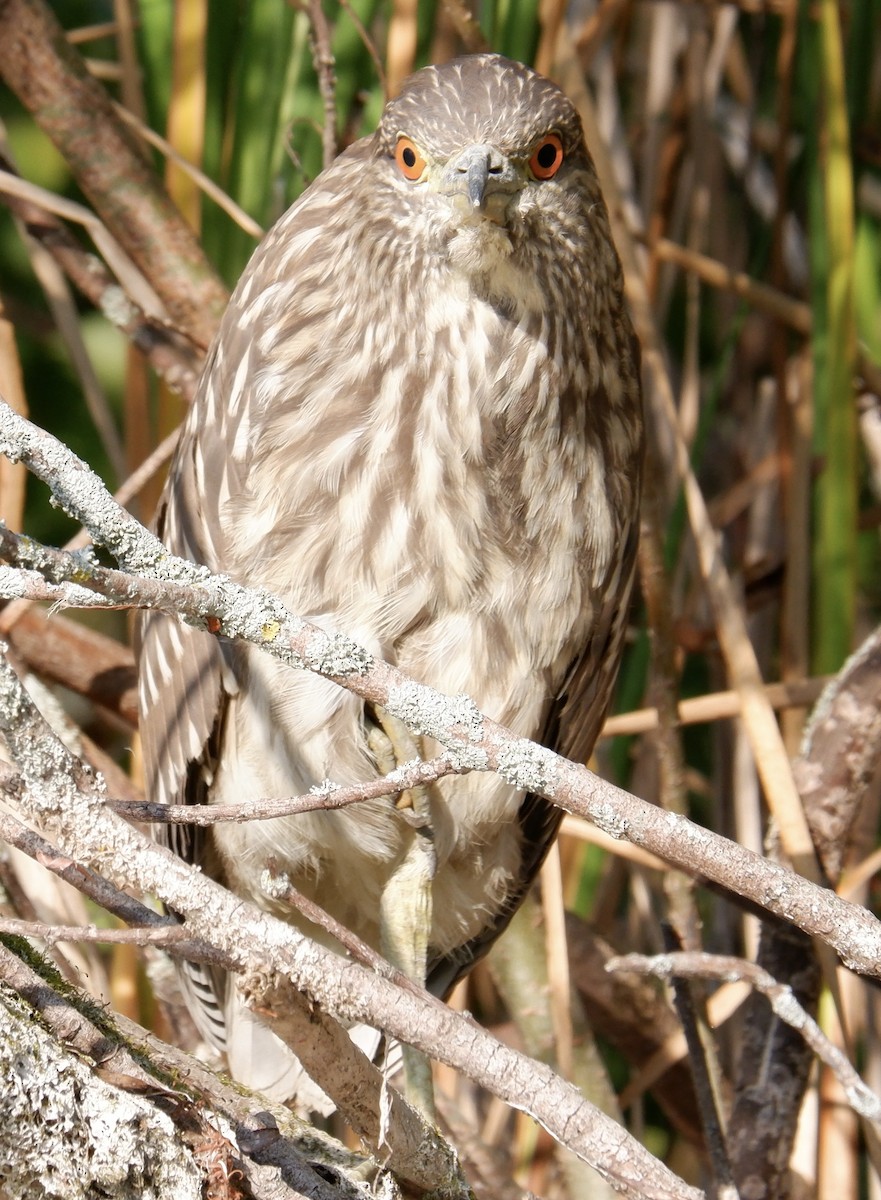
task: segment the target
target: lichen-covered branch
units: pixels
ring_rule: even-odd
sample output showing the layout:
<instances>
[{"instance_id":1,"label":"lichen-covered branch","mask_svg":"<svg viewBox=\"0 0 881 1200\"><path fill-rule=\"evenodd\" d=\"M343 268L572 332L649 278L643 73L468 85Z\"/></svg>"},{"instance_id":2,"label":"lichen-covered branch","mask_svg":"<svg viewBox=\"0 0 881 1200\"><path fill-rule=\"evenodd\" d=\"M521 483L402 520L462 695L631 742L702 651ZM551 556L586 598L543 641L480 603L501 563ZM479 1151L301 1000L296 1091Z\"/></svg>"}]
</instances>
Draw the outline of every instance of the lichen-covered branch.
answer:
<instances>
[{"instance_id":1,"label":"lichen-covered branch","mask_svg":"<svg viewBox=\"0 0 881 1200\"><path fill-rule=\"evenodd\" d=\"M242 1190L201 1187L216 1182L221 1172L230 1184L236 1177L246 1184L255 1200L356 1200L367 1193L361 1181L366 1161L298 1120L285 1109L262 1100L258 1108L244 1091L228 1086L189 1055L168 1046L118 1014L112 1017L67 990L35 955L22 945L20 955L0 942L0 1056L17 1044L35 1028L41 1035L35 1043L45 1055L39 1064L28 1061L29 1091L19 1105L25 1129L33 1133L30 1154L22 1155L22 1143L13 1144L22 1126L8 1120L0 1121L0 1159L4 1181L17 1183L13 1194L87 1198L140 1196L153 1199L208 1195L233 1200ZM52 1069L82 1090L93 1090L99 1110L121 1108L104 1129L57 1127L46 1119L54 1109L37 1104L31 1112L24 1100L40 1100L39 1080L50 1079ZM129 1113L147 1117L144 1129L125 1127L120 1149L100 1145L92 1161L83 1139L94 1133L96 1141L115 1138L119 1120ZM0 1093L0 1111L5 1117L17 1101L14 1088ZM42 1172L40 1186L17 1188L25 1172ZM70 1161L62 1160L54 1180L46 1175L65 1148ZM110 1160L118 1177L115 1184L105 1164ZM196 1188L191 1190L188 1177L195 1173ZM68 1098L64 1091L55 1098L57 1104Z\"/></svg>"},{"instance_id":2,"label":"lichen-covered branch","mask_svg":"<svg viewBox=\"0 0 881 1200\"><path fill-rule=\"evenodd\" d=\"M202 1175L188 1146L176 1138L173 1121L145 1098L105 1083L90 1067L63 1049L7 986L0 985L0 1076L5 1081L0 1093L0 1176L11 1196L37 1195L56 1200L126 1200L137 1193L158 1200L200 1200Z\"/></svg>"},{"instance_id":3,"label":"lichen-covered branch","mask_svg":"<svg viewBox=\"0 0 881 1200\"><path fill-rule=\"evenodd\" d=\"M610 1180L624 1195L659 1200L699 1200L701 1193L685 1185L614 1121L586 1104L576 1089L557 1077L550 1069L498 1043L488 1033L429 997L423 999L312 942L292 927L246 903L122 821L106 806L100 783L73 757L43 722L5 657L0 660L0 728L25 780L27 804L33 817L56 838L61 849L117 884L155 894L182 916L193 935L214 945L245 971L257 963L286 977L319 1008L346 1023L368 1022L463 1072L513 1106L529 1113L552 1134Z\"/></svg>"}]
</instances>

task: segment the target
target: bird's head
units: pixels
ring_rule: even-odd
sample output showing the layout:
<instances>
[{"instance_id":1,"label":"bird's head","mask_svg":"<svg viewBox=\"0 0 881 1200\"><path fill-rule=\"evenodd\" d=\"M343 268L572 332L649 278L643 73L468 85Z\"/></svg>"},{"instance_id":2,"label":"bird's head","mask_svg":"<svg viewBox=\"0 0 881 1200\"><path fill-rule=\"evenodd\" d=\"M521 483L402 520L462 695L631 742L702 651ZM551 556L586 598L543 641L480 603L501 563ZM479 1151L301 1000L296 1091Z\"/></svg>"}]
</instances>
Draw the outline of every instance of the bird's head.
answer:
<instances>
[{"instance_id":1,"label":"bird's head","mask_svg":"<svg viewBox=\"0 0 881 1200\"><path fill-rule=\"evenodd\" d=\"M512 243L541 236L543 212L553 217L553 226L559 230L567 215L586 210L597 186L593 167L586 150L580 121L574 106L554 84L521 64L490 53L459 58L440 66L425 68L406 79L399 96L388 104L372 143L373 155L397 197L400 219L419 219L421 234L427 224L444 244L463 243L477 268L512 252Z\"/></svg>"}]
</instances>

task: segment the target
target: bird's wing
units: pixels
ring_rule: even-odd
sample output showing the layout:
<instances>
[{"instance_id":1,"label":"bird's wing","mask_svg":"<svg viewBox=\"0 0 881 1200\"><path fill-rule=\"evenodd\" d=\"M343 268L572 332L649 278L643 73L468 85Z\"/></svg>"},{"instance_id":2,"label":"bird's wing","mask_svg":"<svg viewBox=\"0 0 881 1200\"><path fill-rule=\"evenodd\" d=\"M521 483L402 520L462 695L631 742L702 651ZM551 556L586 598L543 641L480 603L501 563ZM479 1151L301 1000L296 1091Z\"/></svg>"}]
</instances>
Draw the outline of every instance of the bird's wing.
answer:
<instances>
[{"instance_id":1,"label":"bird's wing","mask_svg":"<svg viewBox=\"0 0 881 1200\"><path fill-rule=\"evenodd\" d=\"M206 800L206 776L213 753L212 746L221 724L226 701L220 652L216 639L162 614L150 613L143 615L138 627L139 685L142 694L140 723L147 793L152 800L167 804L198 803ZM202 1035L219 1050L227 1048L221 982L205 965L185 962L179 976L191 1012ZM155 837L188 863L201 864L205 848L204 830L194 826L172 824L157 827Z\"/></svg>"},{"instance_id":2,"label":"bird's wing","mask_svg":"<svg viewBox=\"0 0 881 1200\"><path fill-rule=\"evenodd\" d=\"M140 724L147 795L151 800L165 804L205 803L229 695L236 690L230 653L211 635L159 612L144 612L136 625L135 646L139 669ZM221 556L217 543L222 533L216 516L206 512L198 475L213 469L215 456L221 457L224 430L196 418L195 412L185 424L170 475L175 484L163 494L155 522L157 535L175 555L216 569ZM202 965L186 963L180 981L194 1002L189 1005L202 1035L218 1048L225 1049L225 1027L219 996L223 995L221 979ZM205 831L195 826L171 824L157 827L156 837L188 863L202 865L206 848ZM210 388L209 372L222 376L215 351L209 359L202 387Z\"/></svg>"},{"instance_id":3,"label":"bird's wing","mask_svg":"<svg viewBox=\"0 0 881 1200\"><path fill-rule=\"evenodd\" d=\"M548 715L542 741L563 757L579 763L586 762L591 753L607 713L617 675L629 614L629 603L636 566L638 526L634 523L622 532L623 548L615 569L617 580L607 580L604 587L606 599L599 612L592 636L582 652L573 662L561 690Z\"/></svg>"},{"instance_id":4,"label":"bird's wing","mask_svg":"<svg viewBox=\"0 0 881 1200\"><path fill-rule=\"evenodd\" d=\"M252 422L269 401L258 396L260 375L268 357L260 342L280 308L294 325L298 314L312 315L316 281L326 266L313 249L314 232L328 217L328 174L323 185L304 194L260 244L234 292L205 365L194 404L182 432L157 521L157 534L173 553L215 571L229 572L238 579L272 586L273 579L253 578L253 569L232 551L235 521L230 515L230 500L238 506L247 493L255 443ZM231 699L239 689L239 679L247 666L247 652L160 613L142 615L135 635L139 662L140 720L147 791L150 798L166 804L199 803L207 799ZM226 989L223 975L188 963L181 979L194 1002L190 1006L202 1034L221 1050L227 1049L222 1007ZM211 868L212 839L194 826L170 825L159 836L187 862ZM351 176L367 153L366 143L357 143L331 167L343 180L336 190L339 197L349 196ZM302 400L302 388L289 395L271 395L273 412L291 411ZM310 246L310 255L289 251L299 235ZM300 331L301 354L305 359L315 346ZM297 452L286 443L285 452L290 459Z\"/></svg>"},{"instance_id":5,"label":"bird's wing","mask_svg":"<svg viewBox=\"0 0 881 1200\"><path fill-rule=\"evenodd\" d=\"M136 630L141 716L140 724L148 796L164 804L195 803L193 765L201 761L222 710L224 661L219 641L210 635L162 613L144 612ZM213 455L221 452L222 432L192 413L185 424L169 476L174 486L167 486L159 504L155 524L157 535L173 554L216 570L222 553L217 543L221 535L217 515L208 512L198 479L206 473ZM179 825L172 845L189 862L195 861L191 832ZM210 355L201 389L212 388L211 376L218 371L218 353Z\"/></svg>"},{"instance_id":6,"label":"bird's wing","mask_svg":"<svg viewBox=\"0 0 881 1200\"><path fill-rule=\"evenodd\" d=\"M582 763L589 757L605 717L617 673L629 611L629 600L636 563L637 527L633 526L626 534L619 566L620 584L606 587L607 599L597 616L592 636L572 664L560 692L551 705L540 741L566 758ZM518 813L522 842L522 856L518 877L503 906L483 932L454 951L431 963L427 974L427 988L445 999L459 980L484 956L507 928L532 885L556 837L564 812L543 797L530 793L525 796Z\"/></svg>"}]
</instances>

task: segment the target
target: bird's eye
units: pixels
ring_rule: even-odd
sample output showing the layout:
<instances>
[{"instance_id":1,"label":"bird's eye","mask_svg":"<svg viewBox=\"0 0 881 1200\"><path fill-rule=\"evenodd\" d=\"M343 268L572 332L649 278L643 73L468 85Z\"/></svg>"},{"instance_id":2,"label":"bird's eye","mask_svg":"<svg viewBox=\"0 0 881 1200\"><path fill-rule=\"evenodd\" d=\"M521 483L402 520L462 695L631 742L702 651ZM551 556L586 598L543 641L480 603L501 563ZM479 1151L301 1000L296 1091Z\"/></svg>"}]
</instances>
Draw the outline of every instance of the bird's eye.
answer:
<instances>
[{"instance_id":1,"label":"bird's eye","mask_svg":"<svg viewBox=\"0 0 881 1200\"><path fill-rule=\"evenodd\" d=\"M407 180L416 181L421 177L426 166L425 160L415 145L409 138L400 137L397 142L395 153L395 160L401 172Z\"/></svg>"},{"instance_id":2,"label":"bird's eye","mask_svg":"<svg viewBox=\"0 0 881 1200\"><path fill-rule=\"evenodd\" d=\"M559 136L552 133L543 138L536 147L529 161L529 167L535 177L540 180L547 180L552 178L558 171L563 161L564 155L563 146Z\"/></svg>"}]
</instances>

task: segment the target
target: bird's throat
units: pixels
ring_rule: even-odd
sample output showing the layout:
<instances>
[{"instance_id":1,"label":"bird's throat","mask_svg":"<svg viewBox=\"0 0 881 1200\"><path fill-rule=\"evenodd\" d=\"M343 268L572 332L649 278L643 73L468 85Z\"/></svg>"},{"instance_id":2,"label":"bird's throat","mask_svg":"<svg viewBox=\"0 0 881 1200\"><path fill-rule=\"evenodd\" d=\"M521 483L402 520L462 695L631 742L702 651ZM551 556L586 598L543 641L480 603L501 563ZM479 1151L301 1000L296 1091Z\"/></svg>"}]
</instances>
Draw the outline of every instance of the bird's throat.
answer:
<instances>
[{"instance_id":1,"label":"bird's throat","mask_svg":"<svg viewBox=\"0 0 881 1200\"><path fill-rule=\"evenodd\" d=\"M506 228L484 217L477 217L454 225L448 247L449 260L452 267L468 276L492 275L501 267L507 264L513 250L510 234Z\"/></svg>"},{"instance_id":2,"label":"bird's throat","mask_svg":"<svg viewBox=\"0 0 881 1200\"><path fill-rule=\"evenodd\" d=\"M539 314L543 306L542 297L533 275L520 260L508 229L483 218L455 225L447 246L448 264L454 274L459 276L471 294L509 313L518 321L529 314Z\"/></svg>"}]
</instances>

